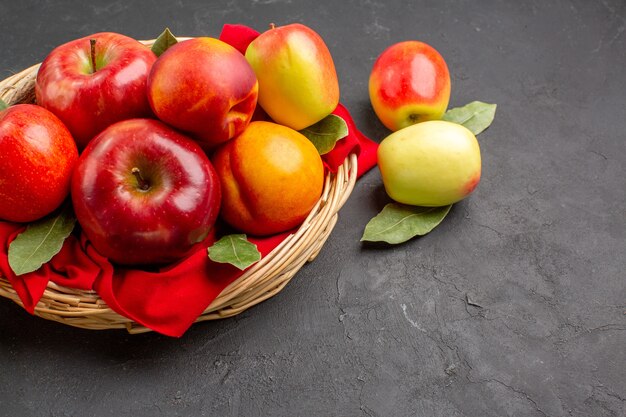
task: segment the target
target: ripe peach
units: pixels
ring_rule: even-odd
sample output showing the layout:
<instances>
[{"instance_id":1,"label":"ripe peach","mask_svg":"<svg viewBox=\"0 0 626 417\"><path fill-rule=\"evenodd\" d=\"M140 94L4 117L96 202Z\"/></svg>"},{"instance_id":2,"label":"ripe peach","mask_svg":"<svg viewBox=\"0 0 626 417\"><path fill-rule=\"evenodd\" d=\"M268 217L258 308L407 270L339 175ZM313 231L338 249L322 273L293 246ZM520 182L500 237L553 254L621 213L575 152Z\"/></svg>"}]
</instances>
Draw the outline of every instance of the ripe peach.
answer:
<instances>
[{"instance_id":1,"label":"ripe peach","mask_svg":"<svg viewBox=\"0 0 626 417\"><path fill-rule=\"evenodd\" d=\"M274 123L262 121L256 121L251 123L242 134L229 141L216 150L212 160L222 184L222 199L221 216L230 225L246 233L259 236L274 234L292 229L302 223L321 195L324 181L324 170L321 158L313 144L300 133L290 128Z\"/></svg>"},{"instance_id":2,"label":"ripe peach","mask_svg":"<svg viewBox=\"0 0 626 417\"><path fill-rule=\"evenodd\" d=\"M148 97L150 105L158 118L170 125L189 134L197 140L205 148L212 148L228 140L242 132L250 121L257 103L258 85L256 75L242 54L233 47L217 39L206 37L199 37L180 42L167 49L156 61L148 77Z\"/></svg>"}]
</instances>

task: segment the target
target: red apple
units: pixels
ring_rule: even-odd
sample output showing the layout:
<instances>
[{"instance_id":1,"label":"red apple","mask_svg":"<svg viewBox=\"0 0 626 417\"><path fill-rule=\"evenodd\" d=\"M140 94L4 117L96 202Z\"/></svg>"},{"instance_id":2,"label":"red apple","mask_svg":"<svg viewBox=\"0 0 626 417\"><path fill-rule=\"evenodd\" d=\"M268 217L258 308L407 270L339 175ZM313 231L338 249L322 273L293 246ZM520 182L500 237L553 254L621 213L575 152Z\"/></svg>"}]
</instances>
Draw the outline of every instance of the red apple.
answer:
<instances>
[{"instance_id":1,"label":"red apple","mask_svg":"<svg viewBox=\"0 0 626 417\"><path fill-rule=\"evenodd\" d=\"M47 215L59 206L69 194L71 176L78 157L78 152L70 132L56 116L42 107L30 104L19 104L0 111L0 219L18 222L29 222Z\"/></svg>"},{"instance_id":2,"label":"red apple","mask_svg":"<svg viewBox=\"0 0 626 417\"><path fill-rule=\"evenodd\" d=\"M83 149L91 139L109 125L125 119L152 116L146 95L146 79L156 56L148 47L136 40L117 33L98 33L93 35L69 42L57 47L46 57L38 71L35 87L37 103L51 111L65 123L76 141L79 149Z\"/></svg>"},{"instance_id":3,"label":"red apple","mask_svg":"<svg viewBox=\"0 0 626 417\"><path fill-rule=\"evenodd\" d=\"M218 177L207 156L196 142L159 121L148 119L132 119L111 125L93 139L81 155L72 179L71 192L76 217L86 236L98 252L119 264L155 264L172 262L188 255L208 236L213 227L220 207L221 191Z\"/></svg>"},{"instance_id":4,"label":"red apple","mask_svg":"<svg viewBox=\"0 0 626 417\"><path fill-rule=\"evenodd\" d=\"M242 132L249 123L257 103L258 91L258 83L254 72L242 54L231 46L217 39L204 37L182 41L172 46L163 53L155 63L148 78L148 96L150 104L157 117L168 124L188 133L208 149L228 140Z\"/></svg>"},{"instance_id":5,"label":"red apple","mask_svg":"<svg viewBox=\"0 0 626 417\"><path fill-rule=\"evenodd\" d=\"M449 102L451 87L450 77L448 68L442 56L432 47L425 43L417 41L405 41L393 45L388 48L379 56L374 65L369 78L369 90L370 100L374 110L381 122L389 129L394 131L422 121L440 119L446 111Z\"/></svg>"}]
</instances>

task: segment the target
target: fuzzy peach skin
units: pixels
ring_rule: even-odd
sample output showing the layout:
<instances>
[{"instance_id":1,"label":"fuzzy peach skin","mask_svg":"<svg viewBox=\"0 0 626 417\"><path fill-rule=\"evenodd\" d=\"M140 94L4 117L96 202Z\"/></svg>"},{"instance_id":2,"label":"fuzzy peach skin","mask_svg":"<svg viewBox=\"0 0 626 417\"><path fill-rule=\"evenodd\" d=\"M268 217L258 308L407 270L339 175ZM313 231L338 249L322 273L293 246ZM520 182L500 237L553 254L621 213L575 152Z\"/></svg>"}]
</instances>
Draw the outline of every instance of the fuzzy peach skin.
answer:
<instances>
[{"instance_id":1,"label":"fuzzy peach skin","mask_svg":"<svg viewBox=\"0 0 626 417\"><path fill-rule=\"evenodd\" d=\"M292 229L302 223L320 197L324 181L324 169L320 155L310 141L300 133L290 128L274 123L262 121L255 121L250 124L242 134L218 148L213 156L212 161L221 181L222 195L222 205L219 213L225 221L235 228L245 233L258 236L274 234Z\"/></svg>"},{"instance_id":2,"label":"fuzzy peach skin","mask_svg":"<svg viewBox=\"0 0 626 417\"><path fill-rule=\"evenodd\" d=\"M481 173L481 158L479 145L473 133L462 125L445 121L426 121L399 130L391 134L382 141L378 149L378 165L386 192L394 200L401 203L418 206L444 206L460 201L472 193L480 181Z\"/></svg>"},{"instance_id":3,"label":"fuzzy peach skin","mask_svg":"<svg viewBox=\"0 0 626 417\"><path fill-rule=\"evenodd\" d=\"M446 110L450 99L451 85L449 70L443 58L436 49L425 43L417 41L405 41L393 45L386 49L377 59L370 74L369 83L369 93L372 106L379 119L388 129L395 131L413 124L424 121L441 119Z\"/></svg>"},{"instance_id":4,"label":"fuzzy peach skin","mask_svg":"<svg viewBox=\"0 0 626 417\"><path fill-rule=\"evenodd\" d=\"M274 27L263 33L250 43L244 55L253 68L259 81L259 104L274 121L297 130L310 126L327 116L335 109L339 101L339 84L333 60L329 50L321 37L312 29L301 24L292 24L280 27Z\"/></svg>"},{"instance_id":5,"label":"fuzzy peach skin","mask_svg":"<svg viewBox=\"0 0 626 417\"><path fill-rule=\"evenodd\" d=\"M258 82L253 70L241 53L231 46L217 39L206 37L201 37L182 41L170 47L157 59L148 77L148 97L150 105L157 117L168 124L187 133L196 139L206 149L211 149L241 133L249 123L257 103L258 91Z\"/></svg>"}]
</instances>

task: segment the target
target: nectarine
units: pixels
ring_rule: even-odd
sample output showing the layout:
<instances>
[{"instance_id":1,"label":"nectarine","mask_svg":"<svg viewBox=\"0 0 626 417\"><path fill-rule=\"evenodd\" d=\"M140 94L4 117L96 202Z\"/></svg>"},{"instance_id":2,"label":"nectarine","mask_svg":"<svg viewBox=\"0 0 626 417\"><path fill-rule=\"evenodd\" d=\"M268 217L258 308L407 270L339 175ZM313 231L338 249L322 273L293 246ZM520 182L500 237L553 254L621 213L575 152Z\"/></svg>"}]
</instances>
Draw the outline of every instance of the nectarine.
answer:
<instances>
[{"instance_id":1,"label":"nectarine","mask_svg":"<svg viewBox=\"0 0 626 417\"><path fill-rule=\"evenodd\" d=\"M289 230L301 224L319 199L323 188L324 178L324 170L321 158L313 144L300 133L290 128L272 122L256 121L251 123L242 134L222 145L214 154L212 160L221 182L222 195L221 217L229 224L239 230L252 235L270 235Z\"/></svg>"},{"instance_id":2,"label":"nectarine","mask_svg":"<svg viewBox=\"0 0 626 417\"><path fill-rule=\"evenodd\" d=\"M258 84L255 73L242 54L233 47L217 39L206 37L199 37L180 42L167 49L157 60L153 66L148 78L148 97L150 105L159 119L174 127L187 133L194 138L206 149L210 149L228 140L242 132L250 121L257 102Z\"/></svg>"}]
</instances>

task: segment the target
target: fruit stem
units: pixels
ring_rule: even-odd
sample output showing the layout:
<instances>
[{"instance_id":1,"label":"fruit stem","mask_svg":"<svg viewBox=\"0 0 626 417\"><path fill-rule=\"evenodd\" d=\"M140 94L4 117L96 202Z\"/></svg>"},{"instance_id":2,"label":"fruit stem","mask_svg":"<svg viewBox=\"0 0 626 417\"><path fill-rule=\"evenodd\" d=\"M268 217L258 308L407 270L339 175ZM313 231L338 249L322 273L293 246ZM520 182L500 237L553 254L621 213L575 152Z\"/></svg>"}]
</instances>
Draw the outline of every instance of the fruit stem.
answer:
<instances>
[{"instance_id":1,"label":"fruit stem","mask_svg":"<svg viewBox=\"0 0 626 417\"><path fill-rule=\"evenodd\" d=\"M147 191L150 187L150 183L144 179L139 168L135 167L133 167L131 171L131 172L135 177L137 180L139 187L139 189L143 191Z\"/></svg>"},{"instance_id":2,"label":"fruit stem","mask_svg":"<svg viewBox=\"0 0 626 417\"><path fill-rule=\"evenodd\" d=\"M92 70L92 73L95 73L97 71L96 62L96 52L95 54L96 39L90 39L90 54Z\"/></svg>"},{"instance_id":3,"label":"fruit stem","mask_svg":"<svg viewBox=\"0 0 626 417\"><path fill-rule=\"evenodd\" d=\"M276 28L276 27L275 23L270 23L269 25L269 29L271 30Z\"/></svg>"}]
</instances>

